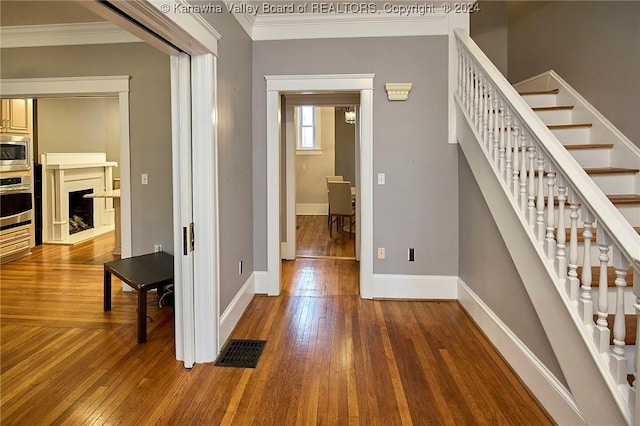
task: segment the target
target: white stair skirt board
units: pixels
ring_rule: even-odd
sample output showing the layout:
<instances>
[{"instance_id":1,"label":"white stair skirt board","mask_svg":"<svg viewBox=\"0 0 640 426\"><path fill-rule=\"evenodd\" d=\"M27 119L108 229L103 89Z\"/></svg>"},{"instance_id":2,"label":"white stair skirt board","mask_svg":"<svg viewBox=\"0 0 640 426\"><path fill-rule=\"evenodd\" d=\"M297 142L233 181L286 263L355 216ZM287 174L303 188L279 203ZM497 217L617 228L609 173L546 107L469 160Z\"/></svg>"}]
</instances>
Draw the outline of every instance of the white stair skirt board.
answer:
<instances>
[{"instance_id":1,"label":"white stair skirt board","mask_svg":"<svg viewBox=\"0 0 640 426\"><path fill-rule=\"evenodd\" d=\"M268 294L268 290L267 271L254 271L253 275L255 284L255 294Z\"/></svg>"},{"instance_id":2,"label":"white stair skirt board","mask_svg":"<svg viewBox=\"0 0 640 426\"><path fill-rule=\"evenodd\" d=\"M315 216L320 215L328 215L328 203L296 203L296 215L311 215Z\"/></svg>"},{"instance_id":3,"label":"white stair skirt board","mask_svg":"<svg viewBox=\"0 0 640 426\"><path fill-rule=\"evenodd\" d=\"M437 300L453 300L457 299L457 276L411 275L379 274L373 274L373 298L386 299L414 299Z\"/></svg>"},{"instance_id":4,"label":"white stair skirt board","mask_svg":"<svg viewBox=\"0 0 640 426\"><path fill-rule=\"evenodd\" d=\"M586 424L571 394L546 367L469 287L463 280L458 279L458 299L460 304L508 363L557 424L562 425L577 425Z\"/></svg>"},{"instance_id":5,"label":"white stair skirt board","mask_svg":"<svg viewBox=\"0 0 640 426\"><path fill-rule=\"evenodd\" d=\"M248 306L255 294L256 272L254 272L249 277L230 303L221 316L220 321L219 341L218 344L217 352L219 352L230 335Z\"/></svg>"}]
</instances>

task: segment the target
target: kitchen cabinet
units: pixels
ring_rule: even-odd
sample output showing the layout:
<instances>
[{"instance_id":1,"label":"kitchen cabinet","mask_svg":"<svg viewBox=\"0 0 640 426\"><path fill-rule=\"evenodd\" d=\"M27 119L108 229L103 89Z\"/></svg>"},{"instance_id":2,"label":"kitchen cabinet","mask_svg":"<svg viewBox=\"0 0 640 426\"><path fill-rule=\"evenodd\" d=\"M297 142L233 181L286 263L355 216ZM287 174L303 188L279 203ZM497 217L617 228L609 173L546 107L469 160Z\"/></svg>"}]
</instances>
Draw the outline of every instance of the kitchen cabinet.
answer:
<instances>
[{"instance_id":1,"label":"kitchen cabinet","mask_svg":"<svg viewBox=\"0 0 640 426\"><path fill-rule=\"evenodd\" d=\"M11 261L28 254L31 252L31 242L32 228L30 224L28 224L0 231L0 263L5 263Z\"/></svg>"},{"instance_id":2,"label":"kitchen cabinet","mask_svg":"<svg viewBox=\"0 0 640 426\"><path fill-rule=\"evenodd\" d=\"M29 135L30 133L31 121L31 99L2 99L0 107L1 119L0 128L0 132L5 133L9 133Z\"/></svg>"}]
</instances>

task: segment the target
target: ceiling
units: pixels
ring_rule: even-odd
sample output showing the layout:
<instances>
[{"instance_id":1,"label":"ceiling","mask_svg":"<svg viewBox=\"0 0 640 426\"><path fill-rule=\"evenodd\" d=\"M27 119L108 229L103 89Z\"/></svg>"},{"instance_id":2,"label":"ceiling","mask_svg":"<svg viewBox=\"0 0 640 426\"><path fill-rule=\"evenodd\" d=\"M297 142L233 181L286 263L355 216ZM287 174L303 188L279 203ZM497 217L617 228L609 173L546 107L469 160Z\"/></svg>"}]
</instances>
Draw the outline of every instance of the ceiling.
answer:
<instances>
[{"instance_id":1,"label":"ceiling","mask_svg":"<svg viewBox=\"0 0 640 426\"><path fill-rule=\"evenodd\" d=\"M28 0L18 1L0 0L0 26L14 26L77 23L96 22L104 21L104 19L96 15L83 7L78 3L74 1L58 1Z\"/></svg>"}]
</instances>

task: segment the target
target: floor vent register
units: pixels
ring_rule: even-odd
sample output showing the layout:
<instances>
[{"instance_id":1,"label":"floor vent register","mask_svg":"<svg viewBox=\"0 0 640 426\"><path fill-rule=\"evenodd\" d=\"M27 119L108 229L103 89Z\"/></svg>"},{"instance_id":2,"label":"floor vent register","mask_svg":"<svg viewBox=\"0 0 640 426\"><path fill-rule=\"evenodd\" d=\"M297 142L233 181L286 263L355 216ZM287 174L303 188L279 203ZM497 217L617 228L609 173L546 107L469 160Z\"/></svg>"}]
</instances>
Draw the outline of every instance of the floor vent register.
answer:
<instances>
[{"instance_id":1,"label":"floor vent register","mask_svg":"<svg viewBox=\"0 0 640 426\"><path fill-rule=\"evenodd\" d=\"M227 344L216 361L215 365L223 367L250 368L255 368L264 348L266 341L260 340L250 340L232 339Z\"/></svg>"}]
</instances>

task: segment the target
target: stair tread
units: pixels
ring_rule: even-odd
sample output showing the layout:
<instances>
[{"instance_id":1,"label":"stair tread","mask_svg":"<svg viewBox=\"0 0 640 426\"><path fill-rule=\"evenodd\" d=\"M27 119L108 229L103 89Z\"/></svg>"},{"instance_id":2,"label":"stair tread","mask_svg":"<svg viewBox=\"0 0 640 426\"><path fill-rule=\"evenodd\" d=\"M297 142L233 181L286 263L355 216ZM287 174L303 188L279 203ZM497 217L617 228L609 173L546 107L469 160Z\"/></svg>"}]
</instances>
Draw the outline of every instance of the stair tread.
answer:
<instances>
[{"instance_id":1,"label":"stair tread","mask_svg":"<svg viewBox=\"0 0 640 426\"><path fill-rule=\"evenodd\" d=\"M587 174L591 175L614 174L634 174L640 172L640 169L625 168L619 167L606 167L604 168L586 168L584 169Z\"/></svg>"},{"instance_id":2,"label":"stair tread","mask_svg":"<svg viewBox=\"0 0 640 426\"><path fill-rule=\"evenodd\" d=\"M614 267L610 266L607 269L607 286L612 288L616 287L615 282L616 276ZM591 266L592 276L592 287L599 287L599 280L600 266ZM628 287L632 287L633 283L633 270L631 267L627 270L626 281ZM583 267L578 267L577 270L578 277L581 277Z\"/></svg>"},{"instance_id":3,"label":"stair tread","mask_svg":"<svg viewBox=\"0 0 640 426\"><path fill-rule=\"evenodd\" d=\"M553 94L557 94L559 93L559 89L551 89L551 90L531 91L526 91L520 92L518 93L522 96L531 95L536 95Z\"/></svg>"},{"instance_id":4,"label":"stair tread","mask_svg":"<svg viewBox=\"0 0 640 426\"><path fill-rule=\"evenodd\" d=\"M575 128L590 128L594 125L591 123L569 123L567 124L548 125L547 127L552 130L566 129Z\"/></svg>"},{"instance_id":5,"label":"stair tread","mask_svg":"<svg viewBox=\"0 0 640 426\"><path fill-rule=\"evenodd\" d=\"M565 149L570 150L596 149L612 149L615 145L611 143L599 143L597 144L570 144L564 145Z\"/></svg>"},{"instance_id":6,"label":"stair tread","mask_svg":"<svg viewBox=\"0 0 640 426\"><path fill-rule=\"evenodd\" d=\"M532 110L537 112L542 111L549 111L566 110L570 110L574 109L574 105L562 105L558 106L553 106L537 107L533 107Z\"/></svg>"},{"instance_id":7,"label":"stair tread","mask_svg":"<svg viewBox=\"0 0 640 426\"><path fill-rule=\"evenodd\" d=\"M636 194L623 194L619 195L607 195L610 201L615 205L627 205L640 204L640 195Z\"/></svg>"}]
</instances>

